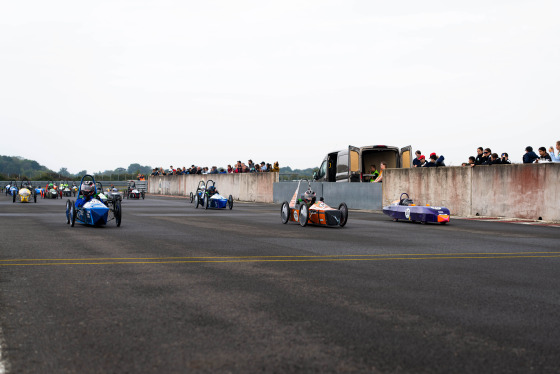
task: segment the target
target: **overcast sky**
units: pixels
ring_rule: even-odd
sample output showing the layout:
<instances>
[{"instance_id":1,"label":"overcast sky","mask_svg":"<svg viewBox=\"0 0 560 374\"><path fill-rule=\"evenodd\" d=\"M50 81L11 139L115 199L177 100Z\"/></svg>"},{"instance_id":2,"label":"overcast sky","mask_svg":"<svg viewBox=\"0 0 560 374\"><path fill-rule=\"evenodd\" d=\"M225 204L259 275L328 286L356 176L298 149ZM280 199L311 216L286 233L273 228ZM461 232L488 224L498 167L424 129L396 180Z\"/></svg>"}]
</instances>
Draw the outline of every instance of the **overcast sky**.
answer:
<instances>
[{"instance_id":1,"label":"overcast sky","mask_svg":"<svg viewBox=\"0 0 560 374\"><path fill-rule=\"evenodd\" d=\"M288 1L183 1L4 1L0 5L0 154L31 158L56 171L64 166L74 173L86 168L90 173L137 163L154 166L226 166L238 160L279 161L281 166L304 168L318 166L327 152L347 147L380 144L404 146L445 155L448 164L459 165L481 145L497 152L508 152L514 161L520 161L526 145L550 147L560 136L560 21L560 1L416 1Z\"/></svg>"}]
</instances>

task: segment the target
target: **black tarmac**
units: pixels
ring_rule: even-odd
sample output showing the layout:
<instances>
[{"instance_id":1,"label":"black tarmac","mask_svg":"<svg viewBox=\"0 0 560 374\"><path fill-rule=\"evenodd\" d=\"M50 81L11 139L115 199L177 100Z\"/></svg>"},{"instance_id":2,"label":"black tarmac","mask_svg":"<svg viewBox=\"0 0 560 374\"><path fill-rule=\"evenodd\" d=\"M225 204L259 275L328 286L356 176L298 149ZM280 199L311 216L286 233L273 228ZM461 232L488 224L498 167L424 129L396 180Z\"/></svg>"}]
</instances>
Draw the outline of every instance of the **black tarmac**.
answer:
<instances>
[{"instance_id":1,"label":"black tarmac","mask_svg":"<svg viewBox=\"0 0 560 374\"><path fill-rule=\"evenodd\" d=\"M232 211L195 209L186 199L147 196L146 200L124 200L122 227L112 223L100 228L67 225L64 213L66 199L15 204L2 194L0 204L0 373L339 373L545 373L560 372L560 228L452 219L447 226L394 222L380 213L351 211L346 228L303 227L280 223L280 205L235 203Z\"/></svg>"}]
</instances>

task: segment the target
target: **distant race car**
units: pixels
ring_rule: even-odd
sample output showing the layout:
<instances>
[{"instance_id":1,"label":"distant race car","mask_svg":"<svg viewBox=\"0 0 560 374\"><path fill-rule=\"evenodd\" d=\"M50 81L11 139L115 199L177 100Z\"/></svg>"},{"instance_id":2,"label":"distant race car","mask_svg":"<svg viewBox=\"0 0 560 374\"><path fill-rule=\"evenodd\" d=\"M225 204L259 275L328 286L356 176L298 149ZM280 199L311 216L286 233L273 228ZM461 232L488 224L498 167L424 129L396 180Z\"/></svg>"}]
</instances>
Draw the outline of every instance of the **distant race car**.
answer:
<instances>
[{"instance_id":1,"label":"distant race car","mask_svg":"<svg viewBox=\"0 0 560 374\"><path fill-rule=\"evenodd\" d=\"M307 180L303 179L298 182L298 186L290 202L284 201L281 206L281 221L285 224L290 221L299 223L302 227L309 224L322 226L343 227L346 225L348 218L348 210L347 205L343 202L335 209L327 205L322 197L317 203L315 193L311 188L311 183ZM306 191L300 196L300 186L303 181L307 182L308 186Z\"/></svg>"},{"instance_id":2,"label":"distant race car","mask_svg":"<svg viewBox=\"0 0 560 374\"><path fill-rule=\"evenodd\" d=\"M61 181L59 190L60 190L61 197L71 197L72 195L72 191L68 183L68 181L65 181L63 184Z\"/></svg>"},{"instance_id":3,"label":"distant race car","mask_svg":"<svg viewBox=\"0 0 560 374\"><path fill-rule=\"evenodd\" d=\"M126 194L127 199L140 199L140 198L144 199L145 197L145 192L143 191L139 191L136 186L135 182L132 180L130 180L127 187Z\"/></svg>"},{"instance_id":4,"label":"distant race car","mask_svg":"<svg viewBox=\"0 0 560 374\"><path fill-rule=\"evenodd\" d=\"M390 205L383 207L383 213L393 218L393 221L404 220L424 223L438 223L443 225L450 222L450 210L444 207L433 207L428 205L424 206L416 206L407 193L402 193L399 199L395 201Z\"/></svg>"},{"instance_id":5,"label":"distant race car","mask_svg":"<svg viewBox=\"0 0 560 374\"><path fill-rule=\"evenodd\" d=\"M12 195L17 194L18 189L17 185L15 181L13 181L6 185L5 191L6 195Z\"/></svg>"},{"instance_id":6,"label":"distant race car","mask_svg":"<svg viewBox=\"0 0 560 374\"><path fill-rule=\"evenodd\" d=\"M197 188L195 192L191 192L189 198L190 196L190 201L191 203L195 202L195 204L197 208L199 204L203 204L204 191L206 190L206 183L204 180L200 180L198 184ZM201 203L198 202L201 201Z\"/></svg>"},{"instance_id":7,"label":"distant race car","mask_svg":"<svg viewBox=\"0 0 560 374\"><path fill-rule=\"evenodd\" d=\"M60 195L58 189L56 185L53 181L50 181L46 186L44 191L43 194L43 198L47 198L56 199L60 197Z\"/></svg>"},{"instance_id":8,"label":"distant race car","mask_svg":"<svg viewBox=\"0 0 560 374\"><path fill-rule=\"evenodd\" d=\"M20 202L25 203L30 202L32 201L36 203L37 201L37 194L35 190L32 186L30 182L26 180L20 183L20 187L17 192L13 194L13 203L15 203L18 198Z\"/></svg>"},{"instance_id":9,"label":"distant race car","mask_svg":"<svg viewBox=\"0 0 560 374\"><path fill-rule=\"evenodd\" d=\"M198 193L196 194L195 199L195 208L198 208L199 205L203 206L207 209L223 209L228 208L231 210L233 206L233 198L231 194L227 199L219 193L215 186L215 182L212 180L208 180L205 185L205 189L201 191L202 199L200 198ZM200 181L199 184L200 187Z\"/></svg>"},{"instance_id":10,"label":"distant race car","mask_svg":"<svg viewBox=\"0 0 560 374\"><path fill-rule=\"evenodd\" d=\"M82 177L78 191L78 198L77 202L70 199L66 201L66 213L67 223L74 227L76 221L85 225L100 226L107 224L108 221L115 220L117 228L121 226L122 213L121 198L117 197L109 199L100 191L98 192L94 177L87 174ZM89 199L84 203L82 201ZM84 188L88 188L87 192Z\"/></svg>"}]
</instances>

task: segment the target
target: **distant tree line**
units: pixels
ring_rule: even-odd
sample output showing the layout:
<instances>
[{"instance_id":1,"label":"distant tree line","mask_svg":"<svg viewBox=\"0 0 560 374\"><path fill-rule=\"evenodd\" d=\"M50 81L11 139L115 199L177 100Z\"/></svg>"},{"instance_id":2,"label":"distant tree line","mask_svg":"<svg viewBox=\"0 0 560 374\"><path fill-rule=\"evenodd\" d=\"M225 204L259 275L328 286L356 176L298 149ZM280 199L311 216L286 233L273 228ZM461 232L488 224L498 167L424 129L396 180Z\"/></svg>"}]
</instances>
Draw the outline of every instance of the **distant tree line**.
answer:
<instances>
[{"instance_id":1,"label":"distant tree line","mask_svg":"<svg viewBox=\"0 0 560 374\"><path fill-rule=\"evenodd\" d=\"M69 172L67 168L63 167L57 172L50 169L40 164L36 161L17 156L0 156L0 180L6 181L27 179L32 180L80 180L83 175L88 173L85 169L76 173ZM119 180L136 179L139 174L149 175L152 170L152 166L143 166L137 163L133 163L126 168L121 167L111 170L100 171L93 174L103 180Z\"/></svg>"},{"instance_id":2,"label":"distant tree line","mask_svg":"<svg viewBox=\"0 0 560 374\"><path fill-rule=\"evenodd\" d=\"M292 169L289 166L280 168L279 179L281 181L289 181L293 180L306 179L311 180L313 176L314 172L318 171L318 168L296 169Z\"/></svg>"}]
</instances>

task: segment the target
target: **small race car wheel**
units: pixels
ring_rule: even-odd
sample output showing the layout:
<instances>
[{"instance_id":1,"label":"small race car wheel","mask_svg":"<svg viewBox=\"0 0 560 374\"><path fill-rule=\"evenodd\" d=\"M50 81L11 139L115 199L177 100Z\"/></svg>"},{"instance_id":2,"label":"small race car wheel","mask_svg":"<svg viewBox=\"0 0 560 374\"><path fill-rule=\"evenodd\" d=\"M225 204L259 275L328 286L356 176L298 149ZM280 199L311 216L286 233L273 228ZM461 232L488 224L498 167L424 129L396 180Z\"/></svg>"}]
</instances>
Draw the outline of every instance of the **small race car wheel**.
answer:
<instances>
[{"instance_id":1,"label":"small race car wheel","mask_svg":"<svg viewBox=\"0 0 560 374\"><path fill-rule=\"evenodd\" d=\"M16 199L16 195L14 192L12 196L13 196L13 203L15 203Z\"/></svg>"},{"instance_id":2,"label":"small race car wheel","mask_svg":"<svg viewBox=\"0 0 560 374\"><path fill-rule=\"evenodd\" d=\"M72 227L74 227L76 218L76 212L75 203L72 199L70 202L71 207L70 205L71 226Z\"/></svg>"},{"instance_id":3,"label":"small race car wheel","mask_svg":"<svg viewBox=\"0 0 560 374\"><path fill-rule=\"evenodd\" d=\"M195 208L197 209L199 205L199 196L197 195L195 195L194 200Z\"/></svg>"},{"instance_id":4,"label":"small race car wheel","mask_svg":"<svg viewBox=\"0 0 560 374\"><path fill-rule=\"evenodd\" d=\"M141 194L143 201L145 198L145 192L143 191L142 190Z\"/></svg>"},{"instance_id":5,"label":"small race car wheel","mask_svg":"<svg viewBox=\"0 0 560 374\"><path fill-rule=\"evenodd\" d=\"M71 219L70 215L71 205L71 200L67 200L66 205L66 212L67 224L70 224Z\"/></svg>"},{"instance_id":6,"label":"small race car wheel","mask_svg":"<svg viewBox=\"0 0 560 374\"><path fill-rule=\"evenodd\" d=\"M209 197L210 196L206 195L204 197L204 205L205 209L208 209L210 204L209 203Z\"/></svg>"},{"instance_id":7,"label":"small race car wheel","mask_svg":"<svg viewBox=\"0 0 560 374\"><path fill-rule=\"evenodd\" d=\"M190 201L190 203L192 203L194 199L194 196L192 192L191 191L189 195Z\"/></svg>"},{"instance_id":8,"label":"small race car wheel","mask_svg":"<svg viewBox=\"0 0 560 374\"><path fill-rule=\"evenodd\" d=\"M346 204L345 203L341 203L338 208L338 209L341 213L341 217L339 225L340 227L344 227L346 225L348 218L348 209Z\"/></svg>"},{"instance_id":9,"label":"small race car wheel","mask_svg":"<svg viewBox=\"0 0 560 374\"><path fill-rule=\"evenodd\" d=\"M281 219L283 224L286 224L289 220L290 212L289 203L286 201L284 201L281 206Z\"/></svg>"},{"instance_id":10,"label":"small race car wheel","mask_svg":"<svg viewBox=\"0 0 560 374\"><path fill-rule=\"evenodd\" d=\"M37 195L38 194L34 193L34 203L38 202L37 201Z\"/></svg>"},{"instance_id":11,"label":"small race car wheel","mask_svg":"<svg viewBox=\"0 0 560 374\"><path fill-rule=\"evenodd\" d=\"M232 195L229 195L228 200L228 206L230 210L233 208L233 199Z\"/></svg>"},{"instance_id":12,"label":"small race car wheel","mask_svg":"<svg viewBox=\"0 0 560 374\"><path fill-rule=\"evenodd\" d=\"M114 203L113 211L115 219L116 225L118 227L120 227L121 224L122 212L121 202L118 200L117 199Z\"/></svg>"},{"instance_id":13,"label":"small race car wheel","mask_svg":"<svg viewBox=\"0 0 560 374\"><path fill-rule=\"evenodd\" d=\"M303 227L305 227L307 225L309 217L309 210L308 206L304 203L302 203L299 209L299 224Z\"/></svg>"}]
</instances>

